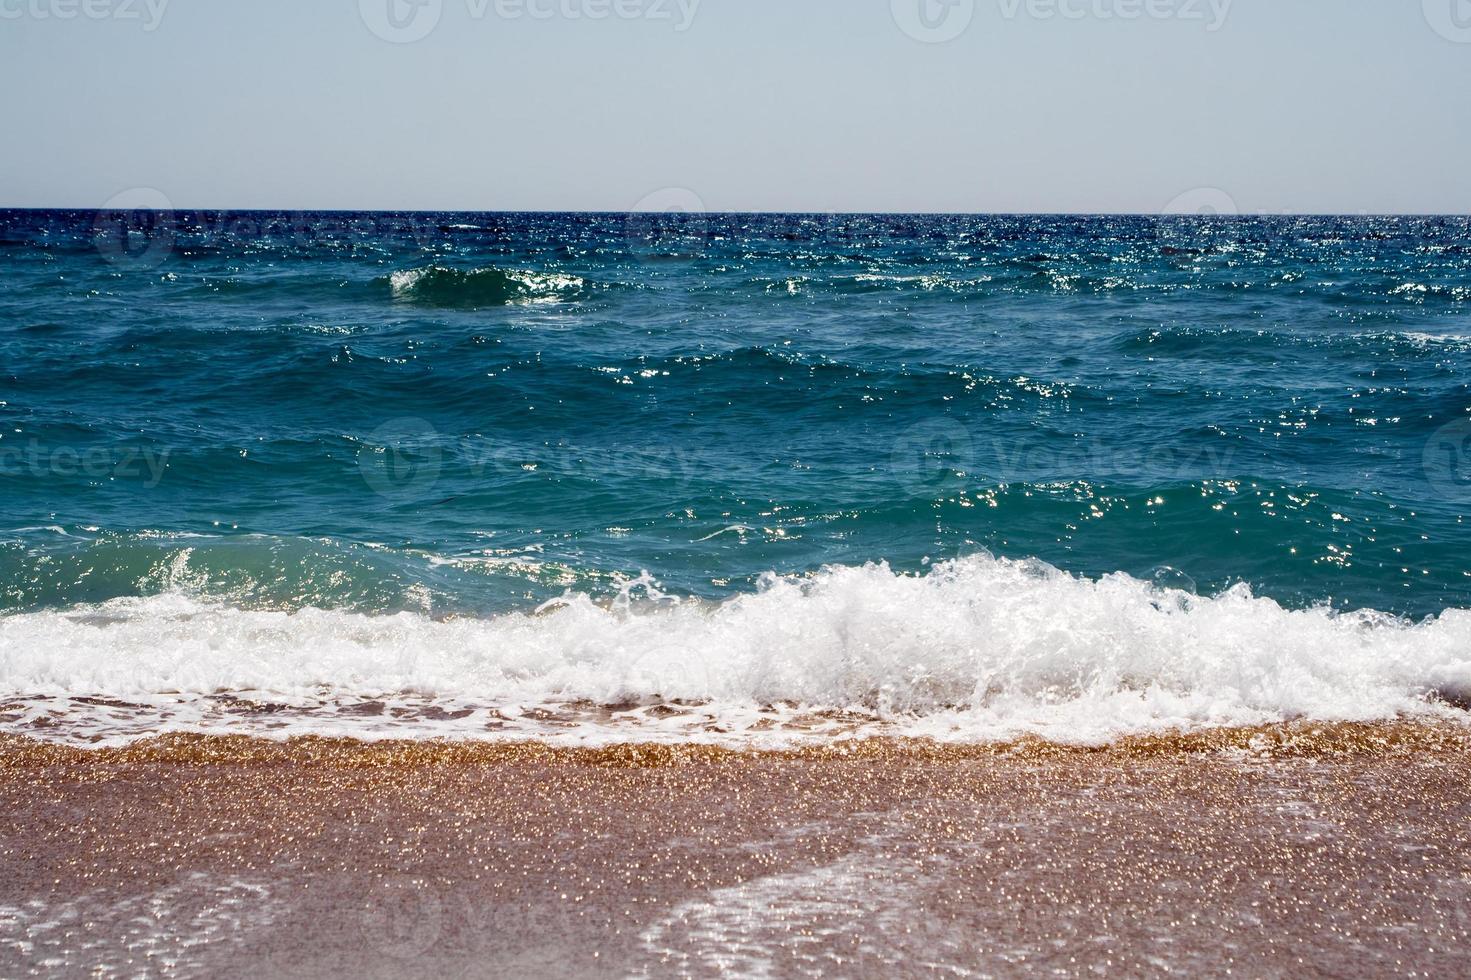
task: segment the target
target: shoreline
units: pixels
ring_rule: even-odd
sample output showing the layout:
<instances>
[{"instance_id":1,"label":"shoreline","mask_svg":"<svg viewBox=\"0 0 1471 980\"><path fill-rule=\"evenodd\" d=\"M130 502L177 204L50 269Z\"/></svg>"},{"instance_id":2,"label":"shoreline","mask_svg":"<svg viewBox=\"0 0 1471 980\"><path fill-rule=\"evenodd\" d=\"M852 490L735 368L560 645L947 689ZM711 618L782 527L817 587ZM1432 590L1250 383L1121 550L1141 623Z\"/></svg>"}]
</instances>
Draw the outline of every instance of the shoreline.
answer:
<instances>
[{"instance_id":1,"label":"shoreline","mask_svg":"<svg viewBox=\"0 0 1471 980\"><path fill-rule=\"evenodd\" d=\"M84 750L0 737L0 974L16 976L148 971L158 975L391 976L410 970L457 976L702 976L723 968L740 974L894 976L1200 972L1266 974L1458 972L1471 934L1471 738L1461 725L1283 726L1123 742L1103 749L879 742L780 752L744 752L687 745L571 750L535 745L379 743L174 736L120 749Z\"/></svg>"},{"instance_id":2,"label":"shoreline","mask_svg":"<svg viewBox=\"0 0 1471 980\"><path fill-rule=\"evenodd\" d=\"M875 735L807 739L784 747L713 742L630 741L586 747L526 738L510 739L453 737L361 739L346 736L174 733L141 738L122 745L89 746L0 731L0 772L13 767L100 763L246 764L255 763L356 766L540 763L646 768L722 762L875 760L925 762L1091 758L1116 761L1173 756L1221 756L1262 761L1422 752L1471 752L1471 714L1464 719L1412 719L1378 722L1293 722L1124 736L1102 744L1063 742L1032 736L1000 741L948 742L922 737Z\"/></svg>"}]
</instances>

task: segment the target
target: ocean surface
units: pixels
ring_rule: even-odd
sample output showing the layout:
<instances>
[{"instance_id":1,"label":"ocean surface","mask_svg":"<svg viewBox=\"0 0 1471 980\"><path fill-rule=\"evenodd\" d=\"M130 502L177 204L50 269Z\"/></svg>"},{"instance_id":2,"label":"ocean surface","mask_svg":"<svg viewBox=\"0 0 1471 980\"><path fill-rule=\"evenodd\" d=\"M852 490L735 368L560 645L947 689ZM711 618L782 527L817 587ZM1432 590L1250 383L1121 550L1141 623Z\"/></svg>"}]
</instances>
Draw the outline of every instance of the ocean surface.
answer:
<instances>
[{"instance_id":1,"label":"ocean surface","mask_svg":"<svg viewBox=\"0 0 1471 980\"><path fill-rule=\"evenodd\" d=\"M2 211L0 223L0 731L103 745L172 730L544 739L572 743L692 739L754 743L884 732L982 741L1028 734L1089 743L1132 733L1291 721L1466 717L1471 688L1471 229L1468 218L156 213Z\"/></svg>"}]
</instances>

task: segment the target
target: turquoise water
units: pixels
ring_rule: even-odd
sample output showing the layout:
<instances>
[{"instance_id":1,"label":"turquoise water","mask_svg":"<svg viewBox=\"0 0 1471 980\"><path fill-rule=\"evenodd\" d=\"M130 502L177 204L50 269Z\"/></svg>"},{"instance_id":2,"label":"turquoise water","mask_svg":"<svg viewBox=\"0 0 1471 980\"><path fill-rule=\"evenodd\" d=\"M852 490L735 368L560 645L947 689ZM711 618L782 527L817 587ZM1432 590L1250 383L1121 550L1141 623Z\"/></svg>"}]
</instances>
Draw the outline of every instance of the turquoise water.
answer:
<instances>
[{"instance_id":1,"label":"turquoise water","mask_svg":"<svg viewBox=\"0 0 1471 980\"><path fill-rule=\"evenodd\" d=\"M1471 413L1471 253L1467 219L135 214L0 214L0 729L92 745L174 730L570 740L757 740L894 731L945 739L1108 740L1121 734L1311 719L1464 718L1471 701Z\"/></svg>"},{"instance_id":2,"label":"turquoise water","mask_svg":"<svg viewBox=\"0 0 1471 980\"><path fill-rule=\"evenodd\" d=\"M0 214L4 269L0 287L0 606L29 610L179 589L252 607L493 613L539 603L570 588L597 595L647 571L667 593L719 598L752 590L759 576L886 560L898 571L985 550L1095 577L1118 570L1210 595L1239 582L1292 606L1322 602L1421 616L1471 604L1471 473L1459 469L1471 396L1471 248L1466 219L1349 219L301 214L102 215L14 210Z\"/></svg>"}]
</instances>

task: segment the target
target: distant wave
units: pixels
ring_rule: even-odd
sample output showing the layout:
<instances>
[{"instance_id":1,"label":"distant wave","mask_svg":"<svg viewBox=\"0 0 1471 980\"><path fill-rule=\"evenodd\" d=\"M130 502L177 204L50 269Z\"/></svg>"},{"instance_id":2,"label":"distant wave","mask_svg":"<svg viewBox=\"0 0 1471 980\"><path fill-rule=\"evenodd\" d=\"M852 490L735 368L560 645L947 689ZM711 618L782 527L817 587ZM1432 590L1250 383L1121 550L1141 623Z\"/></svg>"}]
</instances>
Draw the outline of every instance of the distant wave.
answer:
<instances>
[{"instance_id":1,"label":"distant wave","mask_svg":"<svg viewBox=\"0 0 1471 980\"><path fill-rule=\"evenodd\" d=\"M444 308L476 309L522 302L551 301L576 297L587 285L582 278L569 274L500 269L493 267L465 270L436 266L394 272L386 279L393 297L397 300Z\"/></svg>"},{"instance_id":2,"label":"distant wave","mask_svg":"<svg viewBox=\"0 0 1471 980\"><path fill-rule=\"evenodd\" d=\"M532 612L440 621L411 613L380 617L307 608L295 613L240 610L174 594L0 617L0 691L8 697L2 727L63 740L127 740L130 719L146 720L136 735L178 730L536 738L584 743L686 739L763 743L804 733L884 731L972 743L1033 735L1064 743L1101 743L1125 735L1310 720L1323 722L1465 717L1471 694L1471 611L1453 610L1418 623L1371 611L1290 610L1241 586L1211 598L1157 587L1121 574L1090 581L1042 565L978 556L939 565L925 576L899 575L885 565L837 566L807 577L767 576L758 592L715 603L667 598L647 578L631 583L608 605L573 592Z\"/></svg>"}]
</instances>

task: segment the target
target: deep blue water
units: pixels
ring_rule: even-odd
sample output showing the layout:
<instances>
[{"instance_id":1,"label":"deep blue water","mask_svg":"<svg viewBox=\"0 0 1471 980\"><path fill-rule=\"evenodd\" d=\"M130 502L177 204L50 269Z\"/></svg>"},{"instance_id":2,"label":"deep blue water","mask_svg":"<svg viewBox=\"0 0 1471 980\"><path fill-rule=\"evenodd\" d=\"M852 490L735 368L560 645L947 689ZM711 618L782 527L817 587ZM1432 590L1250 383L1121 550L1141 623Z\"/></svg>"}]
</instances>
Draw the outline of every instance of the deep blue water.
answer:
<instances>
[{"instance_id":1,"label":"deep blue water","mask_svg":"<svg viewBox=\"0 0 1471 980\"><path fill-rule=\"evenodd\" d=\"M753 589L759 575L886 560L900 571L979 551L1038 559L1089 577L1118 571L1212 594L1239 582L1294 607L1322 602L1422 616L1471 605L1471 467L1471 225L1466 218L1188 218L186 213L156 216L9 210L0 222L0 610L35 609L178 589L247 606L486 612L525 607L572 589L602 595L645 570L668 592L717 598Z\"/></svg>"}]
</instances>

